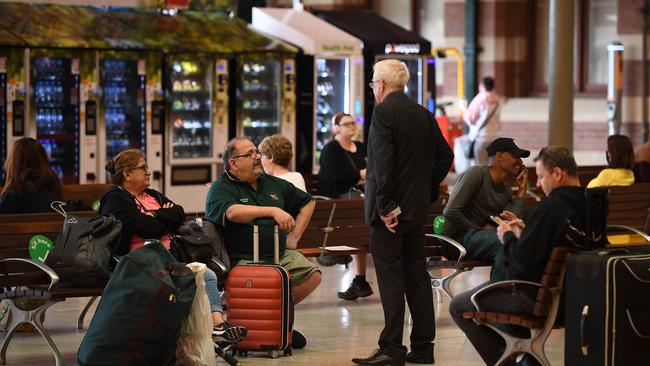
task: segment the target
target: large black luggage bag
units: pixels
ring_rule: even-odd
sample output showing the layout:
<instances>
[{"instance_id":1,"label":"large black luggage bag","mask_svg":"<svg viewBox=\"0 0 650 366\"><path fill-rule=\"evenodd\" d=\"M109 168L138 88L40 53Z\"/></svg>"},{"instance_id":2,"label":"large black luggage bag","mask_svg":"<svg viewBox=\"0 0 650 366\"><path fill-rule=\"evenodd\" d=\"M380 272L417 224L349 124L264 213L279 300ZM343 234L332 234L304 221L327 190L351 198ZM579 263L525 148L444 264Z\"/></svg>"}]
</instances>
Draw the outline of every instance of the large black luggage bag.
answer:
<instances>
[{"instance_id":1,"label":"large black luggage bag","mask_svg":"<svg viewBox=\"0 0 650 366\"><path fill-rule=\"evenodd\" d=\"M650 247L638 247L582 252L570 255L566 263L565 324L565 365L580 366L621 366L650 364Z\"/></svg>"},{"instance_id":2,"label":"large black luggage bag","mask_svg":"<svg viewBox=\"0 0 650 366\"><path fill-rule=\"evenodd\" d=\"M177 262L170 252L157 241L153 241L121 258L115 271L109 281L77 354L79 365L143 365L158 366L172 364L174 360L177 336L183 320L187 317L193 301L196 289L194 273L183 264Z\"/></svg>"}]
</instances>

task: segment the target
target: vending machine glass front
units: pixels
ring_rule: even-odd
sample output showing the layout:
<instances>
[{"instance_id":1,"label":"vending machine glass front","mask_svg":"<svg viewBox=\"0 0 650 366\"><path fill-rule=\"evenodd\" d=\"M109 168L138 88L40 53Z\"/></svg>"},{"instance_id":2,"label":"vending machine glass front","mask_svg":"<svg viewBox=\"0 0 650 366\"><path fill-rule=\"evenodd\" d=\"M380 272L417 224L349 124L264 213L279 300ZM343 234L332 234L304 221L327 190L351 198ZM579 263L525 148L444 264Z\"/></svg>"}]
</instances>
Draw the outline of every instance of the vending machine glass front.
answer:
<instances>
[{"instance_id":1,"label":"vending machine glass front","mask_svg":"<svg viewBox=\"0 0 650 366\"><path fill-rule=\"evenodd\" d=\"M332 116L337 113L342 112L349 113L349 59L336 59L316 58L316 87L315 130L316 140L314 144L315 151L314 152L315 163L318 164L320 153L326 143L330 140L332 133Z\"/></svg>"},{"instance_id":2,"label":"vending machine glass front","mask_svg":"<svg viewBox=\"0 0 650 366\"><path fill-rule=\"evenodd\" d=\"M135 148L145 151L145 105L144 101L145 83L145 75L138 75L137 68L138 60L103 59L101 66L102 83L103 85L104 117L106 129L106 160L111 159L124 149Z\"/></svg>"},{"instance_id":3,"label":"vending machine glass front","mask_svg":"<svg viewBox=\"0 0 650 366\"><path fill-rule=\"evenodd\" d=\"M190 60L186 58L178 58L171 61L171 74L170 112L172 155L174 159L197 158L211 157L213 152L212 136L213 132L212 123L212 90L213 70L212 63L208 60Z\"/></svg>"},{"instance_id":4,"label":"vending machine glass front","mask_svg":"<svg viewBox=\"0 0 650 366\"><path fill-rule=\"evenodd\" d=\"M238 125L237 136L251 139L255 145L259 144L264 137L280 133L281 83L281 62L277 60L266 60L260 61L240 60L239 70L238 97L238 104L237 121Z\"/></svg>"},{"instance_id":5,"label":"vending machine glass front","mask_svg":"<svg viewBox=\"0 0 650 366\"><path fill-rule=\"evenodd\" d=\"M44 147L50 161L51 167L64 184L78 184L79 169L79 59L38 57L33 60L33 79L37 130L37 138Z\"/></svg>"}]
</instances>

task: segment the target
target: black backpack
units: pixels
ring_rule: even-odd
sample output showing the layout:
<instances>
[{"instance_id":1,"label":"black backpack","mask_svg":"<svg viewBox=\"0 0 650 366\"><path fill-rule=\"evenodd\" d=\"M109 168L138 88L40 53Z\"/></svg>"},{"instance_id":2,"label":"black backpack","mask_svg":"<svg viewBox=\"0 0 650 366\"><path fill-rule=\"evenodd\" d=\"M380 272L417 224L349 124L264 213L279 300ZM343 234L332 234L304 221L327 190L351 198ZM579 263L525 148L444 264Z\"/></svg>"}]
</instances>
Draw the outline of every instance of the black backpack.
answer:
<instances>
[{"instance_id":1,"label":"black backpack","mask_svg":"<svg viewBox=\"0 0 650 366\"><path fill-rule=\"evenodd\" d=\"M112 215L105 215L92 218L72 216L65 216L63 230L56 238L54 247L44 262L53 269L61 279L60 285L71 287L102 287L107 283L111 273L111 262L115 251L120 242L122 223Z\"/></svg>"}]
</instances>

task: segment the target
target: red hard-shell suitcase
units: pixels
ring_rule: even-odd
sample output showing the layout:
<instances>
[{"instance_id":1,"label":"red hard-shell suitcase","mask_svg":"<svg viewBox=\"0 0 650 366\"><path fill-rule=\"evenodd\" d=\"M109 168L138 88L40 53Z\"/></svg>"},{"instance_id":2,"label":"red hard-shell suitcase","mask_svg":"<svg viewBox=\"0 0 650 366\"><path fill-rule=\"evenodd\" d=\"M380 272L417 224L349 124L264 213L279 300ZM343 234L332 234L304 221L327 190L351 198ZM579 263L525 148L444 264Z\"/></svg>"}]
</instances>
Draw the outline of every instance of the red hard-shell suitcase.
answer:
<instances>
[{"instance_id":1,"label":"red hard-shell suitcase","mask_svg":"<svg viewBox=\"0 0 650 366\"><path fill-rule=\"evenodd\" d=\"M261 263L235 266L229 273L226 285L226 289L228 296L228 320L231 324L245 326L248 330L247 337L236 346L239 351L260 351L267 352L269 357L276 358L282 350L285 355L291 355L291 350L294 307L290 281L290 275L281 265L270 265ZM254 224L254 261L259 262L259 227ZM279 238L277 224L274 228L275 254L275 263L279 263Z\"/></svg>"}]
</instances>

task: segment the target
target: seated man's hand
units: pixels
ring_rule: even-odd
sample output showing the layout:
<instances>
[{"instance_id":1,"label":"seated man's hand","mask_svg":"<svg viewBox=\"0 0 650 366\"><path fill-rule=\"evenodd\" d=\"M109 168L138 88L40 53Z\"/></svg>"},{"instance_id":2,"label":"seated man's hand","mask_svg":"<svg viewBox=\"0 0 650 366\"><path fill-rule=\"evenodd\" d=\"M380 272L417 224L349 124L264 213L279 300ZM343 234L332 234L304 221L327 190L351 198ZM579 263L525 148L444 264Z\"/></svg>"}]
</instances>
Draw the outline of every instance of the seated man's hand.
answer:
<instances>
[{"instance_id":1,"label":"seated man's hand","mask_svg":"<svg viewBox=\"0 0 650 366\"><path fill-rule=\"evenodd\" d=\"M507 232L512 232L518 240L525 227L525 223L520 219L516 219L509 221L501 221L498 226L496 230L497 230L497 237L501 243L505 243L504 238L504 234Z\"/></svg>"},{"instance_id":2,"label":"seated man's hand","mask_svg":"<svg viewBox=\"0 0 650 366\"><path fill-rule=\"evenodd\" d=\"M499 216L507 221L510 221L518 219L517 215L510 211L506 210L504 210Z\"/></svg>"},{"instance_id":3,"label":"seated man's hand","mask_svg":"<svg viewBox=\"0 0 650 366\"><path fill-rule=\"evenodd\" d=\"M273 218L276 222L281 230L287 232L291 232L295 226L295 222L293 217L285 211L277 207L274 211Z\"/></svg>"}]
</instances>

